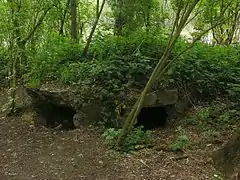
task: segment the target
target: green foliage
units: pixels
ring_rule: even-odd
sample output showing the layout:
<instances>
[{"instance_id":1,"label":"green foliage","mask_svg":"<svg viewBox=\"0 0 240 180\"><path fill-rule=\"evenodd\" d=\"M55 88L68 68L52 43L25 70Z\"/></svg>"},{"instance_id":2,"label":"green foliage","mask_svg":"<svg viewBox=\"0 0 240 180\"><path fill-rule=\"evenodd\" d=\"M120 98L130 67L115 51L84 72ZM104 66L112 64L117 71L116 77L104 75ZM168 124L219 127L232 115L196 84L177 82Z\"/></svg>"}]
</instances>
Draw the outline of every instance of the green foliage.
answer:
<instances>
[{"instance_id":1,"label":"green foliage","mask_svg":"<svg viewBox=\"0 0 240 180\"><path fill-rule=\"evenodd\" d=\"M81 59L80 55L82 50L81 45L79 46L74 45L66 38L62 38L55 36L47 39L45 43L39 47L37 53L30 54L30 60L28 65L31 70L30 76L35 75L39 77L42 80L49 78L56 78L61 77L61 79L64 83L77 84L83 80L91 82L99 80L103 84L106 82L114 85L119 83L124 84L130 80L135 83L142 79L146 80L145 75L150 73L153 64L155 64L157 60L148 59L148 57L158 58L161 56L166 40L166 35L165 37L160 33L155 33L155 32L147 34L141 31L139 31L128 37L117 37L111 36L97 39L92 46L91 54L87 60Z\"/></svg>"},{"instance_id":2,"label":"green foliage","mask_svg":"<svg viewBox=\"0 0 240 180\"><path fill-rule=\"evenodd\" d=\"M137 30L131 33L130 35L122 37L123 36L108 36L97 38L92 46L91 50L93 55L98 58L105 58L108 56L120 56L141 55L154 58L159 58L162 54L163 51L166 46L167 40L168 35L163 33L165 32L153 29L147 33L145 31L141 30Z\"/></svg>"},{"instance_id":3,"label":"green foliage","mask_svg":"<svg viewBox=\"0 0 240 180\"><path fill-rule=\"evenodd\" d=\"M86 58L81 57L83 46L82 42L88 34L96 15L95 4L88 0L81 0L78 5L78 23L79 29L83 24L83 34L79 44L74 44L70 39L70 8L68 7L65 19L64 30L65 37L59 37L60 22L63 18L66 6L66 0L57 1L53 0L41 1L31 0L24 0L24 2L16 1L1 1L0 6L0 45L6 54L10 54L11 45L16 52L16 58L8 58L0 52L0 80L4 79L7 75L7 69L11 67L13 59L17 61L16 68L20 69L18 53L23 50L22 55L26 53L27 57L20 57L25 73L24 77L30 86L37 87L47 81L56 81L80 88L85 103L101 102L103 106L104 124L116 119L114 100L121 100L126 106L130 104L127 97L130 88L141 90L145 85L153 69L163 53L167 45L167 41L172 15L170 11L190 5L184 0L180 1L172 0L170 4L163 0L123 0L123 7L113 3L122 1L111 1L114 12L115 18L122 12L125 28L121 37L111 35L115 26L108 21L115 20L107 14L101 21L105 23L99 25L100 29L91 44L90 55ZM193 49L182 55L166 74L164 81L157 88L180 84L197 89L203 97L212 98L219 96L228 96L236 101L240 100L240 79L239 58L240 46L216 46L212 47L199 43ZM201 17L204 17L204 22L199 25L198 29L202 30L219 17L220 1L202 1L205 9ZM38 23L44 13L52 4L56 4L46 15L43 21L22 49L20 49L21 40L25 39ZM189 44L181 38L169 58L172 59ZM206 122L211 121L210 112L204 109L197 115ZM233 1L228 16L237 12L238 1ZM232 18L229 24L223 23L224 32L235 24ZM229 113L221 116L220 121L224 123L223 119L229 121L232 115ZM229 7L225 4L231 1L224 1L224 7ZM221 35L226 33L219 34L218 38L222 39ZM166 28L165 24L169 24Z\"/></svg>"},{"instance_id":4,"label":"green foliage","mask_svg":"<svg viewBox=\"0 0 240 180\"><path fill-rule=\"evenodd\" d=\"M171 146L172 151L176 152L184 150L184 147L185 149L189 141L187 136L185 135L180 135L180 137L179 135L176 141L177 142L174 142Z\"/></svg>"},{"instance_id":5,"label":"green foliage","mask_svg":"<svg viewBox=\"0 0 240 180\"><path fill-rule=\"evenodd\" d=\"M198 108L190 115L186 116L184 120L188 125L192 125L196 126L199 130L204 131L205 131L209 130L213 128L217 130L221 130L223 128L230 128L238 123L240 118L240 114L239 109L235 108L228 108L228 105L221 103L217 102L213 102L213 103L207 106Z\"/></svg>"},{"instance_id":6,"label":"green foliage","mask_svg":"<svg viewBox=\"0 0 240 180\"><path fill-rule=\"evenodd\" d=\"M4 52L4 51L1 47L0 49L0 87L4 87L6 85L8 74L7 58L6 52Z\"/></svg>"},{"instance_id":7,"label":"green foliage","mask_svg":"<svg viewBox=\"0 0 240 180\"><path fill-rule=\"evenodd\" d=\"M154 5L156 5L158 2L154 0L127 0L115 1L111 0L110 3L112 9L114 13L116 19L118 18L122 20L123 26L125 30L130 31L128 30L133 31L137 29L137 28L146 26L150 24L149 19L154 8L153 4Z\"/></svg>"},{"instance_id":8,"label":"green foliage","mask_svg":"<svg viewBox=\"0 0 240 180\"><path fill-rule=\"evenodd\" d=\"M129 133L121 151L128 152L135 150L137 145L142 145L146 146L152 142L152 132L150 131L145 131L144 132L143 127L136 127ZM113 128L109 128L104 132L102 136L105 138L106 142L109 146L111 148L115 148L116 150L120 150L118 149L116 149L116 144L117 139L120 135L121 134L121 130L119 129L117 130Z\"/></svg>"},{"instance_id":9,"label":"green foliage","mask_svg":"<svg viewBox=\"0 0 240 180\"><path fill-rule=\"evenodd\" d=\"M189 123L195 125L196 125L203 122L207 122L211 120L212 120L211 114L210 112L210 108L208 107L201 107L203 108L199 108L194 114L195 115L192 115L186 118L186 119L188 122Z\"/></svg>"},{"instance_id":10,"label":"green foliage","mask_svg":"<svg viewBox=\"0 0 240 180\"><path fill-rule=\"evenodd\" d=\"M115 143L112 141L116 140L116 139L120 134L121 130L120 129L116 130L115 128L110 128L106 130L102 135L103 136L110 147L114 147Z\"/></svg>"},{"instance_id":11,"label":"green foliage","mask_svg":"<svg viewBox=\"0 0 240 180\"><path fill-rule=\"evenodd\" d=\"M234 125L238 122L240 118L240 114L239 110L235 109L231 109L233 110L229 110L223 113L216 119L218 124L220 125L224 125L223 126L227 124L230 125Z\"/></svg>"},{"instance_id":12,"label":"green foliage","mask_svg":"<svg viewBox=\"0 0 240 180\"><path fill-rule=\"evenodd\" d=\"M130 88L135 88L140 89L144 87L154 67L161 56L166 46L167 35L162 31L151 30L147 33L144 31L139 30L128 36L123 37L115 36L96 36L91 48L89 56L85 59L81 58L82 46L73 44L69 39L56 36L51 37L40 46L36 54L30 54L30 58L27 69L29 81L32 86L36 86L45 81L49 80L56 80L69 85L78 87L82 92L84 97L88 103L97 101L104 103L103 110L104 122L110 121L114 124L116 115L114 113L115 106L113 101L120 100L125 104L129 103L126 96ZM228 46L230 47L217 46L213 47L199 43L191 50L181 56L175 64L169 70L156 88L171 86L177 86L180 84L195 88L206 100L213 99L217 96L221 96L226 95L236 100L240 97L239 88L240 77L239 62L239 56L240 46ZM188 45L183 39L179 39L170 58L174 57Z\"/></svg>"},{"instance_id":13,"label":"green foliage","mask_svg":"<svg viewBox=\"0 0 240 180\"><path fill-rule=\"evenodd\" d=\"M236 26L235 26L238 20L239 12L239 0L231 1L232 0L219 1L215 0L217 1L202 1L202 3L200 3L200 8L202 8L202 10L198 17L196 19L194 28L196 31L195 33L197 34L203 31L210 26L210 27L214 25L219 19L223 20L221 24L212 28L212 32L213 38L211 41L215 44L223 44L227 45L231 44L235 42L234 37L234 35L236 35L237 30Z\"/></svg>"},{"instance_id":14,"label":"green foliage","mask_svg":"<svg viewBox=\"0 0 240 180\"><path fill-rule=\"evenodd\" d=\"M199 43L192 49L180 57L180 58L168 72L168 77L165 79L173 79L176 83L181 82L188 87L193 87L199 91L205 99L214 98L219 95L230 95L234 99L238 98L240 94L236 91L238 86L240 82L240 76L239 61L240 57L239 54L240 46L215 46L213 47ZM181 49L184 45L178 47L177 49Z\"/></svg>"},{"instance_id":15,"label":"green foliage","mask_svg":"<svg viewBox=\"0 0 240 180\"><path fill-rule=\"evenodd\" d=\"M42 80L43 81L51 80L55 80L61 77L61 73L60 68L67 67L69 66L71 62L75 62L79 60L81 55L82 45L78 45L73 43L70 39L52 35L39 47L37 52L33 51L29 51L29 58L28 63L26 68L27 72L26 76L29 81L30 84L40 84Z\"/></svg>"}]
</instances>

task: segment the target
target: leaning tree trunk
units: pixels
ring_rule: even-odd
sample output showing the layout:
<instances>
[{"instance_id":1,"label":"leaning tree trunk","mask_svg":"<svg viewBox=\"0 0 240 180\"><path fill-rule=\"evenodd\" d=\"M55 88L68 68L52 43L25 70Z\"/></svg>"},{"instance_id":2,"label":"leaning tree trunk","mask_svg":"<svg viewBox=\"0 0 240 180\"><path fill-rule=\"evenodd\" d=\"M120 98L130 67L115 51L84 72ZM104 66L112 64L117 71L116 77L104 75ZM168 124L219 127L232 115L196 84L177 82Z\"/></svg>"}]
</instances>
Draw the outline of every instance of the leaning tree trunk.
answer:
<instances>
[{"instance_id":1,"label":"leaning tree trunk","mask_svg":"<svg viewBox=\"0 0 240 180\"><path fill-rule=\"evenodd\" d=\"M188 48L187 48L177 55L174 59L170 60L168 58L170 55L174 46L180 35L183 29L192 19L188 20L192 12L200 0L196 0L181 9L179 8L176 14L175 22L174 23L172 32L170 36L168 44L166 49L160 60L154 69L153 73L151 75L149 80L140 96L134 105L125 122L123 127L122 132L119 137L117 142L117 146L122 147L128 133L132 128L136 122L137 117L142 107L143 102L145 97L149 90L151 90L152 86L158 78L160 78L173 62L181 55L188 50L193 47L196 42L205 34L214 27L218 26L218 25L223 23L223 22L227 20L223 20L221 16L219 20L219 21L214 24L214 25L203 32L190 44Z\"/></svg>"},{"instance_id":2,"label":"leaning tree trunk","mask_svg":"<svg viewBox=\"0 0 240 180\"><path fill-rule=\"evenodd\" d=\"M90 45L92 38L97 26L102 12L105 4L106 0L103 0L99 11L97 15L96 19L92 28L89 36L86 43L85 47L83 51L83 55L84 57L87 56L87 55Z\"/></svg>"},{"instance_id":3,"label":"leaning tree trunk","mask_svg":"<svg viewBox=\"0 0 240 180\"><path fill-rule=\"evenodd\" d=\"M138 115L142 107L142 105L144 101L145 96L152 87L158 77L161 77L167 68L171 61L168 61L168 57L169 57L175 44L181 33L187 22L190 15L194 9L197 4L200 0L196 0L193 2L188 6L186 6L181 9L179 8L176 14L176 18L173 27L172 33L169 39L168 45L164 53L159 61L150 77L150 78L145 87L139 98L134 105L129 115L126 120L120 136L117 143L118 146L122 147L123 145L128 132L131 130L135 123ZM183 12L181 18L180 15L181 11L182 12Z\"/></svg>"},{"instance_id":4,"label":"leaning tree trunk","mask_svg":"<svg viewBox=\"0 0 240 180\"><path fill-rule=\"evenodd\" d=\"M224 173L226 178L235 180L240 179L240 128L239 128L227 143L220 149L215 152L214 151L213 158L214 162L217 168L218 169Z\"/></svg>"}]
</instances>

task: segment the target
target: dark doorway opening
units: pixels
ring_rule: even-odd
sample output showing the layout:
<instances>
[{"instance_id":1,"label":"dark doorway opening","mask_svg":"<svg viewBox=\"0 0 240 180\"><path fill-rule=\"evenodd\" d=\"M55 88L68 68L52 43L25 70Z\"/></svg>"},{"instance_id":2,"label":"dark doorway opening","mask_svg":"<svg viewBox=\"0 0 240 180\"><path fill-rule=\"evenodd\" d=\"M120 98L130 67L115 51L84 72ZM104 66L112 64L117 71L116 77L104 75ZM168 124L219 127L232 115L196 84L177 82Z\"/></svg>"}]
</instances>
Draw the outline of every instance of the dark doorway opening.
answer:
<instances>
[{"instance_id":1,"label":"dark doorway opening","mask_svg":"<svg viewBox=\"0 0 240 180\"><path fill-rule=\"evenodd\" d=\"M144 126L145 131L146 130L149 130L161 127L166 127L167 123L167 119L168 115L165 107L157 106L159 107L143 107L140 112L137 118L137 122L136 126Z\"/></svg>"},{"instance_id":2,"label":"dark doorway opening","mask_svg":"<svg viewBox=\"0 0 240 180\"><path fill-rule=\"evenodd\" d=\"M39 124L43 125L49 128L52 128L59 127L64 130L70 130L75 129L75 127L73 123L73 117L76 113L76 112L72 107L64 105L57 105L47 101L43 101L38 103L37 102L36 109L37 116L36 119L36 123Z\"/></svg>"}]
</instances>

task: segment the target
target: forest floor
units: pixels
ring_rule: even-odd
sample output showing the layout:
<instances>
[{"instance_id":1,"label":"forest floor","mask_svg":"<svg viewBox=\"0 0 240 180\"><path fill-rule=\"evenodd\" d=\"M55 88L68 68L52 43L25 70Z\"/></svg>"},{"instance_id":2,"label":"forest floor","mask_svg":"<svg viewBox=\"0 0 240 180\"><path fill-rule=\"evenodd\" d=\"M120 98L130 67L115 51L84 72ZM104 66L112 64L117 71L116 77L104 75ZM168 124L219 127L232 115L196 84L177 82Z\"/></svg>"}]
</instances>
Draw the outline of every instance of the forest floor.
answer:
<instances>
[{"instance_id":1,"label":"forest floor","mask_svg":"<svg viewBox=\"0 0 240 180\"><path fill-rule=\"evenodd\" d=\"M188 131L191 135L192 140L196 146L192 146L183 153L179 154L174 153L165 147L166 142L170 142L172 138L179 134L177 132L177 127L170 127L155 131L154 135L158 141L164 143L152 149L145 149L137 151L132 154L120 154L114 151L110 151L104 143L100 133L94 127L83 127L79 129L70 131L58 131L44 128L38 129L23 121L18 117L6 118L3 113L0 117L0 180L26 180L30 179L45 180L76 180L80 179L95 180L161 180L191 180L220 179L209 155L215 148L220 147L227 137L224 137L217 142L207 142L200 137L190 129ZM6 103L4 93L0 93L0 106Z\"/></svg>"}]
</instances>

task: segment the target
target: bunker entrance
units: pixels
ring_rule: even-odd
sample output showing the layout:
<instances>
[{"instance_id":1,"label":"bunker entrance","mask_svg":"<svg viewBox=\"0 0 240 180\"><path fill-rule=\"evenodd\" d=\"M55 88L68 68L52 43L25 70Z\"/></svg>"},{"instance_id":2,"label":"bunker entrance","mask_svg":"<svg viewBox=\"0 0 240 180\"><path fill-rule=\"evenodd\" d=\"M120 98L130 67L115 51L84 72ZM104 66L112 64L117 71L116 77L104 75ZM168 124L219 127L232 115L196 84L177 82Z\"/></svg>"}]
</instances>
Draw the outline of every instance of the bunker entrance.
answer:
<instances>
[{"instance_id":1,"label":"bunker entrance","mask_svg":"<svg viewBox=\"0 0 240 180\"><path fill-rule=\"evenodd\" d=\"M145 131L146 130L150 130L155 129L161 127L166 127L167 123L167 119L168 115L165 107L157 106L159 107L143 107L140 112L137 118L137 122L136 126L144 126Z\"/></svg>"},{"instance_id":2,"label":"bunker entrance","mask_svg":"<svg viewBox=\"0 0 240 180\"><path fill-rule=\"evenodd\" d=\"M64 130L70 130L75 129L75 127L73 123L73 117L76 113L76 112L72 107L64 105L57 105L47 101L44 101L37 103L36 108L37 117L36 118L36 123L44 126L50 128L54 128L59 127Z\"/></svg>"}]
</instances>

